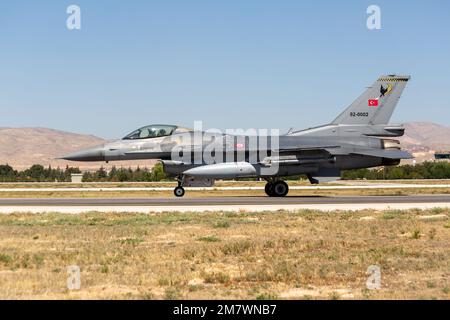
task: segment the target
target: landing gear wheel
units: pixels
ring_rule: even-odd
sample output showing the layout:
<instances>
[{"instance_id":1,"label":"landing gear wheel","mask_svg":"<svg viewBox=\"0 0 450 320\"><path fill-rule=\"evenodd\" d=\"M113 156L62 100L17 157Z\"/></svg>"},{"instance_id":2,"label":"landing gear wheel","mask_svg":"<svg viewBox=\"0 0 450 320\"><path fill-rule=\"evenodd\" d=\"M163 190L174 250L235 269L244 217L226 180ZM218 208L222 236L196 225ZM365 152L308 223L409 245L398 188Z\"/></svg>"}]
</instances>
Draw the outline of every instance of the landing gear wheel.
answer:
<instances>
[{"instance_id":1,"label":"landing gear wheel","mask_svg":"<svg viewBox=\"0 0 450 320\"><path fill-rule=\"evenodd\" d=\"M273 196L280 197L284 197L288 194L289 190L289 188L286 182L282 181L277 181L273 183L273 188L272 190Z\"/></svg>"},{"instance_id":2,"label":"landing gear wheel","mask_svg":"<svg viewBox=\"0 0 450 320\"><path fill-rule=\"evenodd\" d=\"M269 196L273 196L273 183L271 182L267 182L265 186L265 193Z\"/></svg>"},{"instance_id":3,"label":"landing gear wheel","mask_svg":"<svg viewBox=\"0 0 450 320\"><path fill-rule=\"evenodd\" d=\"M185 189L183 187L179 186L175 188L174 191L174 195L177 197L183 197L185 193Z\"/></svg>"}]
</instances>

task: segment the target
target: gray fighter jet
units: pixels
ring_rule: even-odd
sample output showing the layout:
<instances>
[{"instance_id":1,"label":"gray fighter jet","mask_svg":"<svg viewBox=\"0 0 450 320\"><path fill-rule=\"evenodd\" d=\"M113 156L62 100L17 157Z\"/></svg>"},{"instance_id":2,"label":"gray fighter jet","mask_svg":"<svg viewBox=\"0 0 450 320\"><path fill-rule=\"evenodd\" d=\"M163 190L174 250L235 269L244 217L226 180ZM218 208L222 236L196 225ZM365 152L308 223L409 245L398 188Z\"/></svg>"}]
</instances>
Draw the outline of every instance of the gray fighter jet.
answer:
<instances>
[{"instance_id":1,"label":"gray fighter jet","mask_svg":"<svg viewBox=\"0 0 450 320\"><path fill-rule=\"evenodd\" d=\"M288 185L283 181L283 177L305 174L312 184L338 180L342 170L395 165L399 164L401 159L413 158L408 152L401 150L399 141L391 138L402 136L405 132L402 125L388 123L410 76L389 75L382 76L335 119L329 124L298 131L291 131L283 135L255 135L223 134L215 132L193 130L173 125L149 125L136 130L122 139L89 149L62 156L63 159L75 161L107 161L142 159L158 159L162 162L164 171L177 177L178 185L174 190L175 196L180 197L185 193L184 187L212 186L217 179L261 178L267 181L265 191L268 196L277 197L286 196L289 190Z\"/></svg>"}]
</instances>

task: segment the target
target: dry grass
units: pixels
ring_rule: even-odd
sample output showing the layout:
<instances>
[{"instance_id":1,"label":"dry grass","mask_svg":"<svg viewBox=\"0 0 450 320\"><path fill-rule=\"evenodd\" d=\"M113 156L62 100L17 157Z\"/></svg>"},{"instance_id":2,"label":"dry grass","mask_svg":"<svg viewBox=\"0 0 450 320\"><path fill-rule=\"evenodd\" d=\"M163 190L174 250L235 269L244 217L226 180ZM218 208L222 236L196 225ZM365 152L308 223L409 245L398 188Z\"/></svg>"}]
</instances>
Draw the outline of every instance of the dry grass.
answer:
<instances>
[{"instance_id":1,"label":"dry grass","mask_svg":"<svg viewBox=\"0 0 450 320\"><path fill-rule=\"evenodd\" d=\"M218 298L231 299L333 299L362 298L403 299L407 298L430 299L450 299L450 225L448 208L435 210L334 212L327 213L304 210L292 213L283 211L259 213L193 213L129 214L89 213L79 215L69 215L50 213L36 215L14 214L0 216L0 298L13 299L29 298L34 299L48 298L77 299L81 298L144 299L214 299ZM365 289L366 271L369 265L379 265L382 272L382 289L374 291ZM81 269L81 290L69 291L66 287L66 267L77 264Z\"/></svg>"}]
</instances>

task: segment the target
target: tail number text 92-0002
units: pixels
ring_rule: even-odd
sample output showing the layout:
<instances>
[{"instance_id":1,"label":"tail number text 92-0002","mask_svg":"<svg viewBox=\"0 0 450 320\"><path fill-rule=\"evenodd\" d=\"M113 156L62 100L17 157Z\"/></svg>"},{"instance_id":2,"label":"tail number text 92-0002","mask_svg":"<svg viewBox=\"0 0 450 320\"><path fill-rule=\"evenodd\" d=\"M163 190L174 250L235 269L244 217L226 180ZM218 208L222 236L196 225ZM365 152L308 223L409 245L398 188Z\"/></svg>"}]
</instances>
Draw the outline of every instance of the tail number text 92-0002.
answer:
<instances>
[{"instance_id":1,"label":"tail number text 92-0002","mask_svg":"<svg viewBox=\"0 0 450 320\"><path fill-rule=\"evenodd\" d=\"M369 113L367 112L350 112L350 116L353 117L368 117L369 115Z\"/></svg>"}]
</instances>

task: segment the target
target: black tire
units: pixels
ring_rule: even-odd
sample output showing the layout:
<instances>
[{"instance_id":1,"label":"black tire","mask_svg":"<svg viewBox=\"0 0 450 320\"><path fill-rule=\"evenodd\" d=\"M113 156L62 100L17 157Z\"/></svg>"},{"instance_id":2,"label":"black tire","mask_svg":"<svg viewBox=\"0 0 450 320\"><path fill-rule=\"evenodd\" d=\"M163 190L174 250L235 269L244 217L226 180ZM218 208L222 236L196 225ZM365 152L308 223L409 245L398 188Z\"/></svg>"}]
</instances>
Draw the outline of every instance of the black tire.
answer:
<instances>
[{"instance_id":1,"label":"black tire","mask_svg":"<svg viewBox=\"0 0 450 320\"><path fill-rule=\"evenodd\" d=\"M289 190L289 188L286 182L282 181L277 181L273 183L273 195L277 197L284 197L288 194Z\"/></svg>"},{"instance_id":2,"label":"black tire","mask_svg":"<svg viewBox=\"0 0 450 320\"><path fill-rule=\"evenodd\" d=\"M177 197L183 197L185 193L185 189L183 187L179 186L178 188L177 186L174 190L174 195Z\"/></svg>"},{"instance_id":3,"label":"black tire","mask_svg":"<svg viewBox=\"0 0 450 320\"><path fill-rule=\"evenodd\" d=\"M267 182L265 186L265 192L269 197L273 196L273 183L271 182Z\"/></svg>"}]
</instances>

